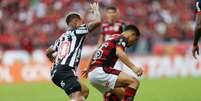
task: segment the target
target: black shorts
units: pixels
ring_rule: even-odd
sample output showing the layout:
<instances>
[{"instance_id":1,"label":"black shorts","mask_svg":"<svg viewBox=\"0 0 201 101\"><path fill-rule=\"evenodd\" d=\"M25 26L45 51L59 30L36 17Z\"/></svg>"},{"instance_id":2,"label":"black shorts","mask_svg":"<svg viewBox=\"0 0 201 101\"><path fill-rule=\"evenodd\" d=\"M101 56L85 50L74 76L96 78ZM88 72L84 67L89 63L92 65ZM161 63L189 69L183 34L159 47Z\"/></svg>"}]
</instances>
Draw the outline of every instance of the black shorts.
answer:
<instances>
[{"instance_id":1,"label":"black shorts","mask_svg":"<svg viewBox=\"0 0 201 101\"><path fill-rule=\"evenodd\" d=\"M77 91L81 91L81 86L78 78L75 74L75 70L74 69L64 65L56 65L51 71L51 75L53 83L57 85L59 87L63 89L66 93L67 94L69 95Z\"/></svg>"}]
</instances>

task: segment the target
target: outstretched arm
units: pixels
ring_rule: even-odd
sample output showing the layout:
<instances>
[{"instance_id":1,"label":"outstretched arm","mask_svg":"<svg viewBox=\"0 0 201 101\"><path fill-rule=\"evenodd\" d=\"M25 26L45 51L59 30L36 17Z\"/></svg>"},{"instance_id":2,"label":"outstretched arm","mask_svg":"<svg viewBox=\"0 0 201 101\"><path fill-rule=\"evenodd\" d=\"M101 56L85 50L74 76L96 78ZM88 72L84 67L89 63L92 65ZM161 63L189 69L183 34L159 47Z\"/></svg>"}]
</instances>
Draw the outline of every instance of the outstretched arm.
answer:
<instances>
[{"instance_id":1,"label":"outstretched arm","mask_svg":"<svg viewBox=\"0 0 201 101\"><path fill-rule=\"evenodd\" d=\"M89 30L89 32L91 32L95 29L101 25L101 17L99 9L99 7L98 3L92 3L94 4L90 4L91 9L94 17L95 19L93 21L88 24Z\"/></svg>"},{"instance_id":2,"label":"outstretched arm","mask_svg":"<svg viewBox=\"0 0 201 101\"><path fill-rule=\"evenodd\" d=\"M196 56L196 52L199 56L199 49L198 42L201 36L201 14L197 14L196 17L196 25L194 35L193 49L194 50L192 50L194 58L198 58Z\"/></svg>"},{"instance_id":3,"label":"outstretched arm","mask_svg":"<svg viewBox=\"0 0 201 101\"><path fill-rule=\"evenodd\" d=\"M98 42L98 46L100 46L104 41L104 39L105 35L101 34L100 35Z\"/></svg>"},{"instance_id":4,"label":"outstretched arm","mask_svg":"<svg viewBox=\"0 0 201 101\"><path fill-rule=\"evenodd\" d=\"M141 76L143 72L143 70L141 68L137 67L131 62L126 54L123 50L122 48L118 47L116 47L116 54L120 60L134 72L139 76Z\"/></svg>"}]
</instances>

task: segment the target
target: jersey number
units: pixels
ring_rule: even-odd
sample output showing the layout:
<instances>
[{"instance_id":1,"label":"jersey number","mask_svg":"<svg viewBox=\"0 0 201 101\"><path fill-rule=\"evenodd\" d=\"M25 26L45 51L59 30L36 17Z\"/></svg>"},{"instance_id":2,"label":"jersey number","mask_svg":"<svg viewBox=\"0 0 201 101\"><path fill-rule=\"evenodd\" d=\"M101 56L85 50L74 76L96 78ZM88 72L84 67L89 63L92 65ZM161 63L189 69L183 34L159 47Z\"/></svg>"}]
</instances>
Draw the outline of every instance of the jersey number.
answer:
<instances>
[{"instance_id":1,"label":"jersey number","mask_svg":"<svg viewBox=\"0 0 201 101\"><path fill-rule=\"evenodd\" d=\"M70 42L68 41L64 41L59 48L59 59L61 59L67 55L68 55L70 48Z\"/></svg>"}]
</instances>

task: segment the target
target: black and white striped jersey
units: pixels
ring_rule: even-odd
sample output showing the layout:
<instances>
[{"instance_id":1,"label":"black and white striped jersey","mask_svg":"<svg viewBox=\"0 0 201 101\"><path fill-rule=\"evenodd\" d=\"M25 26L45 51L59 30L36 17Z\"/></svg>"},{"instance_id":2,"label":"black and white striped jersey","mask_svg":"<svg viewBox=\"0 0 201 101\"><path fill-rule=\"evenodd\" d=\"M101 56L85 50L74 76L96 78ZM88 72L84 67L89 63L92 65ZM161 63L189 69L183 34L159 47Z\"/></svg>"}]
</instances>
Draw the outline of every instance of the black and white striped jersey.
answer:
<instances>
[{"instance_id":1,"label":"black and white striped jersey","mask_svg":"<svg viewBox=\"0 0 201 101\"><path fill-rule=\"evenodd\" d=\"M56 55L55 54L56 58L55 63L57 64L66 65L70 67L74 68L78 67L80 60L83 43L85 39L86 34L89 33L88 26L85 24L82 25L76 29L72 30L68 30L64 33L56 40L54 44L49 47L54 50Z\"/></svg>"}]
</instances>

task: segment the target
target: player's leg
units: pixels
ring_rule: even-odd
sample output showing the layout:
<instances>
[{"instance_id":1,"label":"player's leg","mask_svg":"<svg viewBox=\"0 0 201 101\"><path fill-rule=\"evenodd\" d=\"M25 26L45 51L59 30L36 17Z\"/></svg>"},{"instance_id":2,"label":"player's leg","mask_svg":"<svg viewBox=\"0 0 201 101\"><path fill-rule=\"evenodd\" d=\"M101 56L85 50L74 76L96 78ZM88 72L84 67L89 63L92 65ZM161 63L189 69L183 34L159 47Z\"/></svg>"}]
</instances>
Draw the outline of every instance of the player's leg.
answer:
<instances>
[{"instance_id":1,"label":"player's leg","mask_svg":"<svg viewBox=\"0 0 201 101\"><path fill-rule=\"evenodd\" d=\"M114 88L114 89L108 92L105 92L104 97L104 101L121 101L123 99L124 93L124 88Z\"/></svg>"},{"instance_id":2,"label":"player's leg","mask_svg":"<svg viewBox=\"0 0 201 101\"><path fill-rule=\"evenodd\" d=\"M106 92L104 95L104 99L107 100L109 99L109 101L116 101L120 100L119 101L121 101L121 99L123 99L125 89L123 87L121 88L115 88L109 92ZM114 68L114 69L119 70L124 72L130 76L135 77L137 77L135 73L133 73L133 71L129 68L124 65L120 60L118 60L115 65ZM118 100L115 100L116 98L117 96L118 98Z\"/></svg>"},{"instance_id":3,"label":"player's leg","mask_svg":"<svg viewBox=\"0 0 201 101\"><path fill-rule=\"evenodd\" d=\"M84 98L81 93L81 85L79 81L77 76L75 75L74 70L59 70L64 67L61 66L63 65L59 65L57 66L53 69L51 73L52 77L52 80L54 83L55 84L59 87L63 89L70 98L72 100L79 101L83 101L84 99Z\"/></svg>"},{"instance_id":4,"label":"player's leg","mask_svg":"<svg viewBox=\"0 0 201 101\"><path fill-rule=\"evenodd\" d=\"M104 101L121 101L122 97L122 96L124 92L122 88L115 88L115 89L113 88L115 87L115 83L118 77L118 73L116 72L121 72L115 69L110 68L110 71L108 68L108 71L112 72L110 73L108 72L102 69L104 68L100 67L97 67L97 68L90 72L89 71L88 78L89 80L92 85L102 93L103 93L104 97ZM112 91L113 92L109 92L111 91L112 90Z\"/></svg>"},{"instance_id":5,"label":"player's leg","mask_svg":"<svg viewBox=\"0 0 201 101\"><path fill-rule=\"evenodd\" d=\"M80 91L77 91L69 95L70 99L70 101L84 101L84 97L83 99L82 95Z\"/></svg>"},{"instance_id":6,"label":"player's leg","mask_svg":"<svg viewBox=\"0 0 201 101\"><path fill-rule=\"evenodd\" d=\"M81 85L77 77L70 77L68 78L67 78L63 80L60 82L61 88L65 91L68 96L69 94L69 98L72 100L79 101L84 101L85 98L84 97L81 92Z\"/></svg>"},{"instance_id":7,"label":"player's leg","mask_svg":"<svg viewBox=\"0 0 201 101\"><path fill-rule=\"evenodd\" d=\"M137 79L132 77L133 76L130 76L123 72L121 72L118 77L116 81L115 88L124 87L125 89L124 98L123 96L123 101L133 101L135 95L137 91L140 84L138 80Z\"/></svg>"},{"instance_id":8,"label":"player's leg","mask_svg":"<svg viewBox=\"0 0 201 101\"><path fill-rule=\"evenodd\" d=\"M87 98L89 94L89 90L85 83L83 83L85 82L81 80L80 82L81 86L81 93L83 97L84 95L85 99Z\"/></svg>"}]
</instances>

